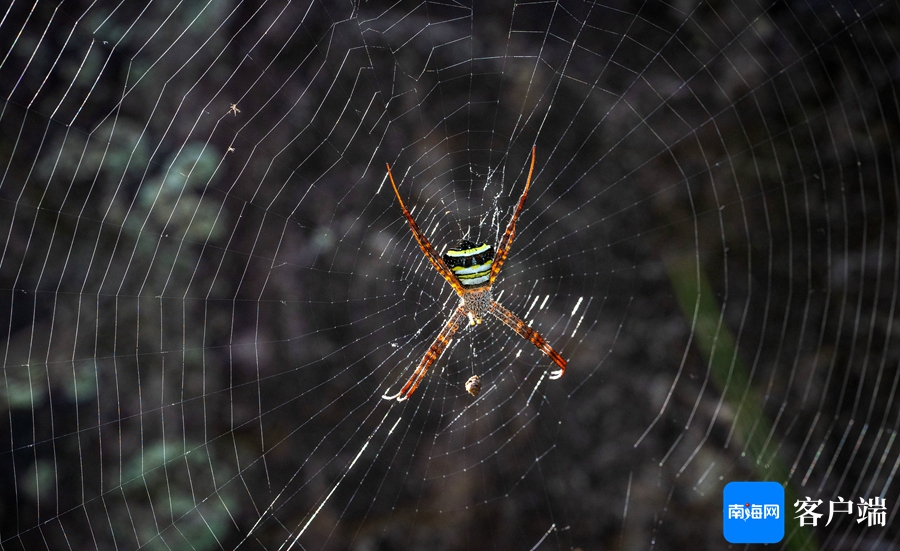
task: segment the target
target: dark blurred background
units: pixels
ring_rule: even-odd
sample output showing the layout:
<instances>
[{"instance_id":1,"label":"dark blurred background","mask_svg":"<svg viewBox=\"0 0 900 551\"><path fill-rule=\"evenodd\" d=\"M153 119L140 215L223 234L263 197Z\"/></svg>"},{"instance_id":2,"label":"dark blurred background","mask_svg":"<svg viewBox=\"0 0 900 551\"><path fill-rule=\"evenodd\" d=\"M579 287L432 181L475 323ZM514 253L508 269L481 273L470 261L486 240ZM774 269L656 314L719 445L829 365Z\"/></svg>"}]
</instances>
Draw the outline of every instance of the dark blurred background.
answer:
<instances>
[{"instance_id":1,"label":"dark blurred background","mask_svg":"<svg viewBox=\"0 0 900 551\"><path fill-rule=\"evenodd\" d=\"M4 327L0 436L0 549L281 549L296 538L297 549L722 549L722 487L732 480L773 480L784 484L791 518L794 499L886 498L887 525L870 527L848 516L810 528L789 517L782 549L896 549L897 539L898 326L895 319L900 276L898 148L900 10L895 2L564 2L473 5L438 3L16 2L0 21L0 162L0 319ZM513 250L495 291L569 359L569 371L560 381L544 381L547 359L497 325L465 331L409 402L401 405L379 399L408 376L456 299L421 255L384 180L388 161L412 212L439 249L462 237L496 243L522 189L532 145L537 146L535 176ZM473 373L483 377L489 390L474 404L461 385Z\"/></svg>"}]
</instances>

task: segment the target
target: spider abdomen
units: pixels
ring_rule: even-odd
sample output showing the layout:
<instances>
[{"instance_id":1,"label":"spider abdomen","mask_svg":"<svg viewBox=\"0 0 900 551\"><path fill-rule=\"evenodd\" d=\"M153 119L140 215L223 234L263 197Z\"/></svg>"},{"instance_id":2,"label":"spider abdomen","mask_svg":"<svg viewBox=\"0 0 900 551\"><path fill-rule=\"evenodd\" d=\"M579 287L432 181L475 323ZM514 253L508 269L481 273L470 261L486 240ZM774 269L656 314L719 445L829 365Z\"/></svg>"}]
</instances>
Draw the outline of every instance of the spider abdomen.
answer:
<instances>
[{"instance_id":1,"label":"spider abdomen","mask_svg":"<svg viewBox=\"0 0 900 551\"><path fill-rule=\"evenodd\" d=\"M468 287L480 286L489 280L494 254L492 246L486 243L477 245L467 240L461 240L456 246L448 249L442 257L444 261L454 274L462 285Z\"/></svg>"}]
</instances>

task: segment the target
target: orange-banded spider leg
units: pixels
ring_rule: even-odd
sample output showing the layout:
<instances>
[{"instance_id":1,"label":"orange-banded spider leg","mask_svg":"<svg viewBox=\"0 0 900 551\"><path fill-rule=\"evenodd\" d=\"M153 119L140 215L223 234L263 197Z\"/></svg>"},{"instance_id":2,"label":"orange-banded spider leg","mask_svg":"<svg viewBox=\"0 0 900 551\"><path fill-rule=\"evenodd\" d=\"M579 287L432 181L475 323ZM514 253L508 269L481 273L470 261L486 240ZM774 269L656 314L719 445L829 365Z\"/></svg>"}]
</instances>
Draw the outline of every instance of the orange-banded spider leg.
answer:
<instances>
[{"instance_id":1,"label":"orange-banded spider leg","mask_svg":"<svg viewBox=\"0 0 900 551\"><path fill-rule=\"evenodd\" d=\"M419 365L411 377L398 393L393 395L384 395L383 399L402 401L408 399L415 391L431 366L442 354L450 342L452 337L467 319L467 315L462 307L459 307L449 319L428 350L421 360Z\"/></svg>"},{"instance_id":2,"label":"orange-banded spider leg","mask_svg":"<svg viewBox=\"0 0 900 551\"><path fill-rule=\"evenodd\" d=\"M529 341L555 362L560 369L550 372L550 379L558 379L565 373L567 361L546 342L541 335L534 330L516 315L495 301L492 301L491 308L491 313L498 319L522 337Z\"/></svg>"},{"instance_id":3,"label":"orange-banded spider leg","mask_svg":"<svg viewBox=\"0 0 900 551\"><path fill-rule=\"evenodd\" d=\"M515 236L517 220L523 208L529 190L535 164L535 160L536 146L533 146L531 154L531 163L525 187L519 201L496 251L491 268L490 276L488 285L492 285L497 277L504 262L507 257Z\"/></svg>"},{"instance_id":4,"label":"orange-banded spider leg","mask_svg":"<svg viewBox=\"0 0 900 551\"><path fill-rule=\"evenodd\" d=\"M420 248L436 270L453 288L458 294L462 294L463 288L460 282L438 253L436 252L431 244L420 229L409 211L406 207L400 195L392 175L390 165L386 164L388 175L394 191L403 213L409 224L411 230Z\"/></svg>"}]
</instances>

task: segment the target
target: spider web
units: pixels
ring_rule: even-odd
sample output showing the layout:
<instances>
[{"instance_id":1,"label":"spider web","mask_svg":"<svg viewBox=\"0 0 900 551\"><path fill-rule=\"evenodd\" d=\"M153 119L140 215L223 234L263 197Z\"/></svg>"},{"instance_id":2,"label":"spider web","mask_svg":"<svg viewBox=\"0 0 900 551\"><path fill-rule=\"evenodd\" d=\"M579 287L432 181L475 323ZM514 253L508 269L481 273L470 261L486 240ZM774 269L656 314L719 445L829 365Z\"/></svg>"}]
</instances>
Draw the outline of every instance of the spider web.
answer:
<instances>
[{"instance_id":1,"label":"spider web","mask_svg":"<svg viewBox=\"0 0 900 551\"><path fill-rule=\"evenodd\" d=\"M900 465L896 304L900 279L898 96L900 15L894 2L575 2L478 3L110 2L15 0L0 17L0 132L1 317L3 324L0 548L5 549L663 549L722 548L722 488L734 480L773 480L786 486L786 549L888 549L899 544L897 474ZM549 381L550 359L495 320L459 332L409 401L382 400L406 381L459 299L420 253L385 178L389 162L405 202L439 252L463 238L497 244L524 186L532 144L537 147L534 181L494 297L533 326L569 361L565 377ZM801 527L791 505L806 496L820 500L885 498L886 526L868 526L849 514ZM484 382L477 399L463 389L473 374Z\"/></svg>"}]
</instances>

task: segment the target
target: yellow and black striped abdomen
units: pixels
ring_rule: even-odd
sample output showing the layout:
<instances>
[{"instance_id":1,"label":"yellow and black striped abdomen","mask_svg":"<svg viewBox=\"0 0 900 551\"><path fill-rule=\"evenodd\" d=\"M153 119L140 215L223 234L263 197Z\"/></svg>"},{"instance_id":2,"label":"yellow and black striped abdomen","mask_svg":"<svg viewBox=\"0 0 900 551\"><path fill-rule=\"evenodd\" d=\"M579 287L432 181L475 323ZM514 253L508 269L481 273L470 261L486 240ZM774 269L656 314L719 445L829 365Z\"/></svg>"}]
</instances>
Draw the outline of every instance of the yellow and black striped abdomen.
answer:
<instances>
[{"instance_id":1,"label":"yellow and black striped abdomen","mask_svg":"<svg viewBox=\"0 0 900 551\"><path fill-rule=\"evenodd\" d=\"M494 255L493 247L486 243L477 245L467 240L461 240L456 246L448 249L442 257L444 261L456 276L463 286L472 287L478 286L488 282Z\"/></svg>"}]
</instances>

